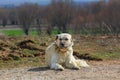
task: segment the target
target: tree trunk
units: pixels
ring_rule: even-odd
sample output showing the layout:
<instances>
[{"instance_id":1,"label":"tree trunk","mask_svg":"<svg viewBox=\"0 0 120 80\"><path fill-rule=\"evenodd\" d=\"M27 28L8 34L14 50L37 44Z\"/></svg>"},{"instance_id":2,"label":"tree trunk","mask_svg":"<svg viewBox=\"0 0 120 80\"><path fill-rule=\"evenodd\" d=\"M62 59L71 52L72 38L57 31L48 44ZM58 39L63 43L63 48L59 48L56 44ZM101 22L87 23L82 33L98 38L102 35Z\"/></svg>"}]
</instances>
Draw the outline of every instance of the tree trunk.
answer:
<instances>
[{"instance_id":1,"label":"tree trunk","mask_svg":"<svg viewBox=\"0 0 120 80\"><path fill-rule=\"evenodd\" d=\"M5 18L2 23L2 25L4 28L7 24L7 20Z\"/></svg>"},{"instance_id":2,"label":"tree trunk","mask_svg":"<svg viewBox=\"0 0 120 80\"><path fill-rule=\"evenodd\" d=\"M26 34L28 37L29 33L29 29L24 29L25 36Z\"/></svg>"}]
</instances>

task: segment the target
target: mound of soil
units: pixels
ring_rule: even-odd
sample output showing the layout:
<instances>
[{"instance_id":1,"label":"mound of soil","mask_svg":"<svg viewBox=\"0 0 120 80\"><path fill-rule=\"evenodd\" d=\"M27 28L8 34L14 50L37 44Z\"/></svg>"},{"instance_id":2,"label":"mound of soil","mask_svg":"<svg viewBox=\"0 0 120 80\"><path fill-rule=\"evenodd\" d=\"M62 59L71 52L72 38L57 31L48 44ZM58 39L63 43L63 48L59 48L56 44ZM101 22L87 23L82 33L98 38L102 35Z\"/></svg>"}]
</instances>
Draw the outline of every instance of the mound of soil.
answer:
<instances>
[{"instance_id":1,"label":"mound of soil","mask_svg":"<svg viewBox=\"0 0 120 80\"><path fill-rule=\"evenodd\" d=\"M0 59L3 60L7 60L11 59L12 56L12 59L15 59L14 56L21 58L22 57L32 57L43 56L44 58L45 53L45 49L48 45L49 44L55 40L53 40L54 38L49 39L49 37L42 38L34 37L26 36L28 37L7 37L2 36L1 38L0 36ZM94 56L88 53L93 53L93 54L97 52L101 54L101 53L105 53L109 55L110 54L115 52L115 50L117 54L118 53L120 49L120 40L119 38L109 37L86 37L82 36L78 37L78 36L79 35L75 36L77 42L76 43L78 43L74 45L74 53L73 53L77 58L91 60L102 61L102 59L98 57ZM79 53L84 53L82 54ZM75 43L75 41L73 42Z\"/></svg>"},{"instance_id":2,"label":"mound of soil","mask_svg":"<svg viewBox=\"0 0 120 80\"><path fill-rule=\"evenodd\" d=\"M0 60L5 60L3 61L10 60L18 60L23 57L31 57L43 56L45 54L45 50L40 48L40 44L36 44L33 40L29 39L25 40L23 39L18 41L20 42L17 42L17 38L11 37L10 38L6 39L8 40L0 39ZM23 52L26 48L28 51L30 50L35 52L31 55L33 56L29 55L27 56L27 54Z\"/></svg>"},{"instance_id":3,"label":"mound of soil","mask_svg":"<svg viewBox=\"0 0 120 80\"><path fill-rule=\"evenodd\" d=\"M74 51L73 54L75 56L80 59L93 60L98 61L102 61L102 59L101 58L97 58L93 56L92 57L89 53L81 54L79 53Z\"/></svg>"},{"instance_id":4,"label":"mound of soil","mask_svg":"<svg viewBox=\"0 0 120 80\"><path fill-rule=\"evenodd\" d=\"M36 42L30 39L26 39L28 40L22 40L18 43L16 44L12 44L14 43L10 41L6 41L0 40L0 51L1 49L0 54L0 59L5 60L13 60L11 59L16 60L17 60L21 58L22 57L32 57L43 56L43 58L45 54L45 50L40 48L40 46L44 46L40 44L36 44ZM82 59L93 60L102 61L102 59L94 57L87 53L85 54L79 54L78 52L74 51L73 55L74 53L74 57L75 56L78 58ZM21 51L25 49L37 51L33 54L31 55L27 55ZM13 41L15 39L11 38L9 39Z\"/></svg>"},{"instance_id":5,"label":"mound of soil","mask_svg":"<svg viewBox=\"0 0 120 80\"><path fill-rule=\"evenodd\" d=\"M22 49L26 49L35 50L39 50L41 49L37 46L36 46L34 41L30 40L25 40L21 41L19 44L18 42L18 46Z\"/></svg>"}]
</instances>

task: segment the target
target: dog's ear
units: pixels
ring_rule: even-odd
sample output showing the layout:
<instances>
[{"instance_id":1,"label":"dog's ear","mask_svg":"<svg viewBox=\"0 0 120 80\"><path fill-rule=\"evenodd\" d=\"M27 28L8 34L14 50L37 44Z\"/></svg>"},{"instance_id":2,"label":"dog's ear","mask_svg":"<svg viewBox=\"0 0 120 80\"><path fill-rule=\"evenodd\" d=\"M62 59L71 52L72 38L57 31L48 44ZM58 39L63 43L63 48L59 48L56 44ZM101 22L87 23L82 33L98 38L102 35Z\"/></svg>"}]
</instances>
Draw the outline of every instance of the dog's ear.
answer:
<instances>
[{"instance_id":1,"label":"dog's ear","mask_svg":"<svg viewBox=\"0 0 120 80\"><path fill-rule=\"evenodd\" d=\"M57 40L59 36L59 35L58 33L55 40Z\"/></svg>"}]
</instances>

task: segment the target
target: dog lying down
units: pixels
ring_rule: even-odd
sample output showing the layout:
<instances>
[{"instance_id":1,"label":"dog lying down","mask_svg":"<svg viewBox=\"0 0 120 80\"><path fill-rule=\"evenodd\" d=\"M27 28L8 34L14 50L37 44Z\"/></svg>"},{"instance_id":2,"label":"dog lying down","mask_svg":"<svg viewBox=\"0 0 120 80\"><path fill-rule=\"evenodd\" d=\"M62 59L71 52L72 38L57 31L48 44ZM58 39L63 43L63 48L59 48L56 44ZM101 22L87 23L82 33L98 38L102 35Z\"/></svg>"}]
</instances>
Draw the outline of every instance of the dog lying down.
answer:
<instances>
[{"instance_id":1,"label":"dog lying down","mask_svg":"<svg viewBox=\"0 0 120 80\"><path fill-rule=\"evenodd\" d=\"M70 34L66 33L63 33L58 35L57 34L56 38L55 42L54 42L49 46L48 47L46 50L45 58L46 64L49 68L50 66L50 69L60 70L64 70L64 67L78 70L79 69L81 68L79 67L89 67L89 66L86 62L86 61L78 59L75 59L73 55L73 47L72 49L73 43L72 36Z\"/></svg>"}]
</instances>

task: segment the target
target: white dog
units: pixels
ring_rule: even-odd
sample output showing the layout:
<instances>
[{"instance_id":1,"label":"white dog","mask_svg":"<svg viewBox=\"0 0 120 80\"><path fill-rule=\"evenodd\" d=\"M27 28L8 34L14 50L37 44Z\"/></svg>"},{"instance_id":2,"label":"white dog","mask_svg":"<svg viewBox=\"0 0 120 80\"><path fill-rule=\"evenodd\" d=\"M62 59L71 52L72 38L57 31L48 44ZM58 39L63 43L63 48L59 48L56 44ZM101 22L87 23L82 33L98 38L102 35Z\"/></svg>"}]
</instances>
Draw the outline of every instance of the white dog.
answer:
<instances>
[{"instance_id":1,"label":"white dog","mask_svg":"<svg viewBox=\"0 0 120 80\"><path fill-rule=\"evenodd\" d=\"M79 67L89 67L89 65L83 60L76 60L73 55L73 50L72 45L73 47L73 41L71 35L66 33L62 33L62 34L57 35L55 42L54 42L49 46L48 47L46 50L45 58L47 66L48 66L52 69L59 70L64 70L64 69L63 65L64 66L68 68L77 69L77 70L81 68Z\"/></svg>"}]
</instances>

